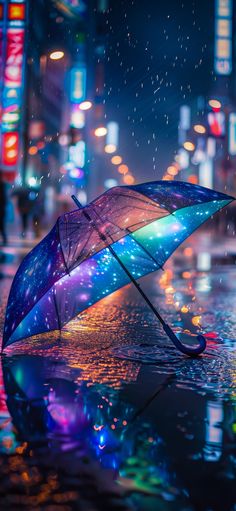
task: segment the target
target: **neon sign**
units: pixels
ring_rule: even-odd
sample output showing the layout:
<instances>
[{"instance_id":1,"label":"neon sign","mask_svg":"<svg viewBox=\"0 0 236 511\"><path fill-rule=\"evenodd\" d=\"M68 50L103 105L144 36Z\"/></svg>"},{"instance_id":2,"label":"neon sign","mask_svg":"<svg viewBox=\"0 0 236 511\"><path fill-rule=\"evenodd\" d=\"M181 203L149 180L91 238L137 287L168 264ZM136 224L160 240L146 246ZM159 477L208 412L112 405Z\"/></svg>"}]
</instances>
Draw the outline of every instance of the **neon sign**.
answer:
<instances>
[{"instance_id":1,"label":"neon sign","mask_svg":"<svg viewBox=\"0 0 236 511\"><path fill-rule=\"evenodd\" d=\"M232 70L232 4L232 0L215 0L215 12L216 10L215 19L215 60L214 65L216 74L221 75L229 75Z\"/></svg>"},{"instance_id":2,"label":"neon sign","mask_svg":"<svg viewBox=\"0 0 236 511\"><path fill-rule=\"evenodd\" d=\"M8 19L11 20L19 20L23 21L25 18L25 4L21 3L13 3L8 6Z\"/></svg>"},{"instance_id":3,"label":"neon sign","mask_svg":"<svg viewBox=\"0 0 236 511\"><path fill-rule=\"evenodd\" d=\"M24 29L9 28L7 32L7 40L6 61L4 81L5 85L9 87L20 87L22 83L22 68L23 60L24 38Z\"/></svg>"},{"instance_id":4,"label":"neon sign","mask_svg":"<svg viewBox=\"0 0 236 511\"><path fill-rule=\"evenodd\" d=\"M23 85L24 54L25 34L26 1L9 1L7 11L4 18L4 10L1 14L1 8L4 4L0 4L0 17L3 16L3 24L5 28L6 38L5 52L1 57L5 63L2 79L3 84L2 97L1 128L2 147L1 156L1 165L7 170L15 170L19 160L20 144L20 134L21 112Z\"/></svg>"},{"instance_id":5,"label":"neon sign","mask_svg":"<svg viewBox=\"0 0 236 511\"><path fill-rule=\"evenodd\" d=\"M19 133L17 132L14 132L10 133L4 133L2 139L2 160L4 165L8 166L12 166L16 165L18 160L19 146Z\"/></svg>"}]
</instances>

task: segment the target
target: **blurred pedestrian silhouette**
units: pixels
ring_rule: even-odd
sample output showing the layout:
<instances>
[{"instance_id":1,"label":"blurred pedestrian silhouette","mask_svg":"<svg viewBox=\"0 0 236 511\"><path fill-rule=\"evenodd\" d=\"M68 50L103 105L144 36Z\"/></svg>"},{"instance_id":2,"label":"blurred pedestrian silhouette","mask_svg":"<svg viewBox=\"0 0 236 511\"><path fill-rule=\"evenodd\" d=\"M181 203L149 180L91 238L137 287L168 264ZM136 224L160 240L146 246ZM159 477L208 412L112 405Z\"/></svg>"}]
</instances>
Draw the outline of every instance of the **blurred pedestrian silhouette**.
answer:
<instances>
[{"instance_id":1,"label":"blurred pedestrian silhouette","mask_svg":"<svg viewBox=\"0 0 236 511\"><path fill-rule=\"evenodd\" d=\"M0 169L0 231L2 238L3 242L3 246L7 244L6 225L6 212L7 200L6 185L3 179L2 174Z\"/></svg>"},{"instance_id":2,"label":"blurred pedestrian silhouette","mask_svg":"<svg viewBox=\"0 0 236 511\"><path fill-rule=\"evenodd\" d=\"M30 221L32 220L32 224L33 230L35 237L39 237L41 232L41 220L44 213L44 197L42 192L39 186L29 187L25 186L24 188L23 186L16 189L12 194L13 198L15 196L17 200L17 206L19 214L21 218L22 228L21 236L24 238L26 236Z\"/></svg>"},{"instance_id":3,"label":"blurred pedestrian silhouette","mask_svg":"<svg viewBox=\"0 0 236 511\"><path fill-rule=\"evenodd\" d=\"M21 218L22 227L21 236L25 238L27 231L29 224L29 220L32 210L32 202L34 197L31 196L31 189L28 187L18 187L12 194L12 196L17 198L17 206L19 214Z\"/></svg>"}]
</instances>

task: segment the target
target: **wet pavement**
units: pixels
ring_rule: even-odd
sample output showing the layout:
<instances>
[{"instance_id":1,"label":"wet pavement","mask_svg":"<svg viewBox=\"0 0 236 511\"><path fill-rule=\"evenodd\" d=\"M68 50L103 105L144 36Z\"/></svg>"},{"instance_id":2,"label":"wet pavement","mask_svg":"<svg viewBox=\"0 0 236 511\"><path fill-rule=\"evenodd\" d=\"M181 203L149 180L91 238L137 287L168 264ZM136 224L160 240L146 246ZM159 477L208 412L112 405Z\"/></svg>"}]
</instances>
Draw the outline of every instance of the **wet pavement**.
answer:
<instances>
[{"instance_id":1,"label":"wet pavement","mask_svg":"<svg viewBox=\"0 0 236 511\"><path fill-rule=\"evenodd\" d=\"M229 240L213 240L203 234L201 238L195 236L177 251L162 271L141 280L143 286L163 315L186 342L191 342L190 331L195 334L202 328L208 339L207 349L203 356L192 360L179 353L166 339L160 326L134 289L128 286L96 304L68 325L61 334L53 333L32 338L8 348L1 361L0 401L0 499L1 509L45 510L49 511L94 510L227 511L236 511L236 345L235 336L236 318L236 244ZM14 241L0 253L1 329L8 292L17 265L30 246L30 242Z\"/></svg>"}]
</instances>

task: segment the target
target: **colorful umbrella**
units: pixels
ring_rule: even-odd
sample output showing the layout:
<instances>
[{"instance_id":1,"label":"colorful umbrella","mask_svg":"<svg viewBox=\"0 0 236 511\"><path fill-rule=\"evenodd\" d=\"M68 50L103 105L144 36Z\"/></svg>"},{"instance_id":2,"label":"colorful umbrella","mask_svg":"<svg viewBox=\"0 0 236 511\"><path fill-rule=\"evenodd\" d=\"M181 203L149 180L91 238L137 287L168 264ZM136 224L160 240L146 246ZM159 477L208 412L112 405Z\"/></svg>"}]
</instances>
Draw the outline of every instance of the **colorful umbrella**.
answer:
<instances>
[{"instance_id":1,"label":"colorful umbrella","mask_svg":"<svg viewBox=\"0 0 236 511\"><path fill-rule=\"evenodd\" d=\"M116 187L109 190L88 205L82 208L74 197L79 209L61 216L47 236L27 255L18 269L11 288L7 306L3 339L3 349L18 340L44 332L62 329L64 325L81 312L101 299L132 281L161 323L166 333L180 351L186 354L195 356L203 351L206 345L204 336L198 335L198 346L187 346L182 343L161 316L140 286L137 279L161 268L172 253L188 236L213 214L231 202L233 198L221 193L184 182L169 182L159 181L124 187Z\"/></svg>"}]
</instances>

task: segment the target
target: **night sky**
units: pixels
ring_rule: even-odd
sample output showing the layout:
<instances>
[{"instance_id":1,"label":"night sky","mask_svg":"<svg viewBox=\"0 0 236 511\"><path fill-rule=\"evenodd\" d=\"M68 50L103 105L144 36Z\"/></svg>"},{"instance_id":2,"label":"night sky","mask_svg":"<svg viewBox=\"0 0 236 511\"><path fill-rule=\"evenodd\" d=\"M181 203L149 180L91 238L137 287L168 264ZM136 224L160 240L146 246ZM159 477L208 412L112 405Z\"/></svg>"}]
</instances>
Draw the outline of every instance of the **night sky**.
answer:
<instances>
[{"instance_id":1,"label":"night sky","mask_svg":"<svg viewBox=\"0 0 236 511\"><path fill-rule=\"evenodd\" d=\"M143 1L139 0L110 0L111 9L109 16L109 31L106 74L107 104L108 117L120 122L121 136L121 153L135 176L139 179L162 177L163 172L173 159L174 152L177 148L177 130L179 111L179 106L184 103L190 104L196 100L197 96L210 94L214 85L213 63L214 35L214 1L199 0L195 1L167 0L160 2L156 0Z\"/></svg>"}]
</instances>

